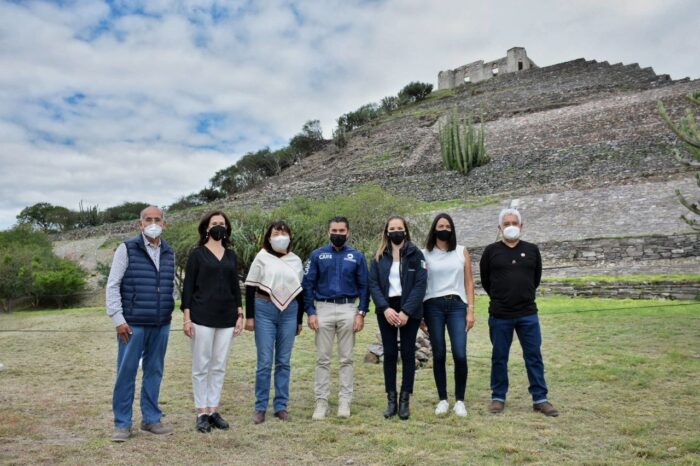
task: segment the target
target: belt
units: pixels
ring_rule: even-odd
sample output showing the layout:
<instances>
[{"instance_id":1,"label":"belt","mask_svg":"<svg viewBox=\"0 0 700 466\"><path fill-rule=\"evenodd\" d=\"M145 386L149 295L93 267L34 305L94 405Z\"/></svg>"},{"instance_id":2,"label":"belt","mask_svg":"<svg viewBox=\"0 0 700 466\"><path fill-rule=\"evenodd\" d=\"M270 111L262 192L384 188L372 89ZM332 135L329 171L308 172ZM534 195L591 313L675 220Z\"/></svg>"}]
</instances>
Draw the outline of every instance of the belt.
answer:
<instances>
[{"instance_id":1,"label":"belt","mask_svg":"<svg viewBox=\"0 0 700 466\"><path fill-rule=\"evenodd\" d=\"M325 302L329 303L340 304L354 303L357 298L358 297L343 297L339 298L328 298L318 299L317 301Z\"/></svg>"},{"instance_id":2,"label":"belt","mask_svg":"<svg viewBox=\"0 0 700 466\"><path fill-rule=\"evenodd\" d=\"M452 295L441 296L429 299L432 300L442 299L449 300L461 300L461 298L460 296L455 294L450 294Z\"/></svg>"},{"instance_id":3,"label":"belt","mask_svg":"<svg viewBox=\"0 0 700 466\"><path fill-rule=\"evenodd\" d=\"M271 301L271 297L268 295L263 294L259 293L256 293L255 297L263 300L272 302Z\"/></svg>"}]
</instances>

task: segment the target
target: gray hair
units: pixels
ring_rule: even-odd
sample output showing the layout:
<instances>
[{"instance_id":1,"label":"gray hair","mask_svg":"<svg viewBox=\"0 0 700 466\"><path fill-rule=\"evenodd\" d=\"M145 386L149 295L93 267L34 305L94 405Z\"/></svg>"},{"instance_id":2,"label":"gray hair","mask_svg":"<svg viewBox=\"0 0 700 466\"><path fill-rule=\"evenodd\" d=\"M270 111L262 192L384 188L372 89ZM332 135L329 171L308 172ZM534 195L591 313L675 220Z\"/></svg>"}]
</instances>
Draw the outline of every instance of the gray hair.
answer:
<instances>
[{"instance_id":1,"label":"gray hair","mask_svg":"<svg viewBox=\"0 0 700 466\"><path fill-rule=\"evenodd\" d=\"M499 225L502 225L503 220L505 216L509 215L513 215L517 217L519 223L522 223L522 220L520 212L516 209L512 208L505 208L500 211L499 216Z\"/></svg>"},{"instance_id":2,"label":"gray hair","mask_svg":"<svg viewBox=\"0 0 700 466\"><path fill-rule=\"evenodd\" d=\"M150 205L146 207L140 212L140 217L139 215L140 220L144 220L145 218L145 212L150 209L154 208L159 210L161 215L161 219L164 220L165 213L163 209L158 206L152 205Z\"/></svg>"}]
</instances>

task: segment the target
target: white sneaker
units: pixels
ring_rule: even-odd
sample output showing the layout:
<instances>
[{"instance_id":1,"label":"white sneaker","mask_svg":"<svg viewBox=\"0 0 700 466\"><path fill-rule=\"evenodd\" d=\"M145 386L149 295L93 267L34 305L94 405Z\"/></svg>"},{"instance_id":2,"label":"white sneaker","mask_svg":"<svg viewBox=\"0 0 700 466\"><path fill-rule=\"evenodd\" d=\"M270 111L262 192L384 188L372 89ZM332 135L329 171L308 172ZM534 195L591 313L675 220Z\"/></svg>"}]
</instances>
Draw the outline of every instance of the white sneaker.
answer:
<instances>
[{"instance_id":1,"label":"white sneaker","mask_svg":"<svg viewBox=\"0 0 700 466\"><path fill-rule=\"evenodd\" d=\"M448 413L449 408L449 404L447 400L441 400L437 405L435 410L435 414L438 415L444 415Z\"/></svg>"},{"instance_id":2,"label":"white sneaker","mask_svg":"<svg viewBox=\"0 0 700 466\"><path fill-rule=\"evenodd\" d=\"M314 412L312 416L312 420L321 420L325 419L327 412L328 408L328 404L327 400L321 399L317 400Z\"/></svg>"},{"instance_id":3,"label":"white sneaker","mask_svg":"<svg viewBox=\"0 0 700 466\"><path fill-rule=\"evenodd\" d=\"M343 418L349 418L351 415L351 405L350 401L341 399L340 401L339 399L339 404L337 412L337 416Z\"/></svg>"},{"instance_id":4,"label":"white sneaker","mask_svg":"<svg viewBox=\"0 0 700 466\"><path fill-rule=\"evenodd\" d=\"M458 416L461 417L466 417L468 414L467 409L463 401L457 401L453 408L454 413Z\"/></svg>"}]
</instances>

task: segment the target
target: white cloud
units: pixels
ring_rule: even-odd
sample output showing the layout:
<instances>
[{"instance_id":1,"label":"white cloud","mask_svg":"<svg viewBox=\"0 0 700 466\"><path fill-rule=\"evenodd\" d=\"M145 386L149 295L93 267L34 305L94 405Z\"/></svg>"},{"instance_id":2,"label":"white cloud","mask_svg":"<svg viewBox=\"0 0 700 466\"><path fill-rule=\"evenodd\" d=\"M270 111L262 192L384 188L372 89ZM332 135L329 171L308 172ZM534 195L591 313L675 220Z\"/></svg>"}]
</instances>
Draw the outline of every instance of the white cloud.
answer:
<instances>
[{"instance_id":1,"label":"white cloud","mask_svg":"<svg viewBox=\"0 0 700 466\"><path fill-rule=\"evenodd\" d=\"M106 2L84 0L57 4L37 1L0 4L0 228L9 226L21 208L43 200L75 209L80 200L106 207L126 201L143 200L167 205L180 196L203 188L215 171L233 163L246 152L288 140L308 119L320 119L328 136L338 115L395 92L411 80L435 82L438 71L479 59L496 59L512 46L524 46L540 66L581 57L611 61L636 62L675 77L700 76L695 44L700 43L699 16L693 0L658 2L652 0L503 2L390 0L380 1L221 2L212 0L148 1L117 1L112 12ZM208 124L199 121L205 114L210 120Z\"/></svg>"}]
</instances>

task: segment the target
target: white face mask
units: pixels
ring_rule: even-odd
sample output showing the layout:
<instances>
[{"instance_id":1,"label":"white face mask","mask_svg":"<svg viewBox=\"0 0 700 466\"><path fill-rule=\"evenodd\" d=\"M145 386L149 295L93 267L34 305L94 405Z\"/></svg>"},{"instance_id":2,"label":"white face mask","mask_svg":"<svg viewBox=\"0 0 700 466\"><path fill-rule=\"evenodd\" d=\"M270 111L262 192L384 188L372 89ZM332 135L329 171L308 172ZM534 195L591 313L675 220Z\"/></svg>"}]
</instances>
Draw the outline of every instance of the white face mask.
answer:
<instances>
[{"instance_id":1,"label":"white face mask","mask_svg":"<svg viewBox=\"0 0 700 466\"><path fill-rule=\"evenodd\" d=\"M503 235L506 240L510 240L511 241L516 240L519 238L520 234L520 228L517 226L509 226L503 229Z\"/></svg>"},{"instance_id":2,"label":"white face mask","mask_svg":"<svg viewBox=\"0 0 700 466\"><path fill-rule=\"evenodd\" d=\"M275 236L270 238L270 243L273 249L278 252L283 253L287 252L288 247L290 242L290 236Z\"/></svg>"},{"instance_id":3,"label":"white face mask","mask_svg":"<svg viewBox=\"0 0 700 466\"><path fill-rule=\"evenodd\" d=\"M157 239L161 234L162 232L162 228L160 225L152 223L153 224L151 224L144 228L144 234L149 237L153 239Z\"/></svg>"}]
</instances>

